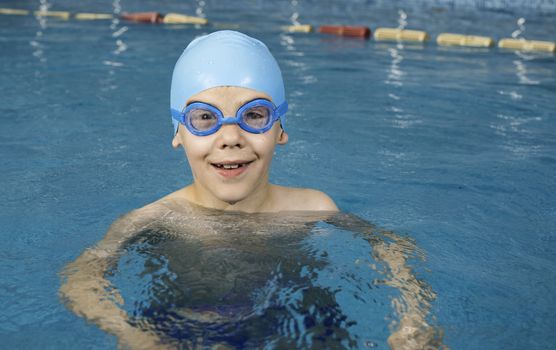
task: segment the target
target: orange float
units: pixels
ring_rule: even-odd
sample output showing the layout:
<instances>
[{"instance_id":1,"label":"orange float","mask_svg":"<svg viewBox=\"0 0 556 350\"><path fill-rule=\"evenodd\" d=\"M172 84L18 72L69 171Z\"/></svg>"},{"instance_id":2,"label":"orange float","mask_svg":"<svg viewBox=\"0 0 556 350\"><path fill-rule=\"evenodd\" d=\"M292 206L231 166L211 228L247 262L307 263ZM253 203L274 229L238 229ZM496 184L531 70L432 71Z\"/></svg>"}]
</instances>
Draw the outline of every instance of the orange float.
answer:
<instances>
[{"instance_id":1,"label":"orange float","mask_svg":"<svg viewBox=\"0 0 556 350\"><path fill-rule=\"evenodd\" d=\"M318 27L318 32L321 33L332 34L342 36L352 37L369 38L371 32L370 28L363 26L346 26L328 25Z\"/></svg>"}]
</instances>

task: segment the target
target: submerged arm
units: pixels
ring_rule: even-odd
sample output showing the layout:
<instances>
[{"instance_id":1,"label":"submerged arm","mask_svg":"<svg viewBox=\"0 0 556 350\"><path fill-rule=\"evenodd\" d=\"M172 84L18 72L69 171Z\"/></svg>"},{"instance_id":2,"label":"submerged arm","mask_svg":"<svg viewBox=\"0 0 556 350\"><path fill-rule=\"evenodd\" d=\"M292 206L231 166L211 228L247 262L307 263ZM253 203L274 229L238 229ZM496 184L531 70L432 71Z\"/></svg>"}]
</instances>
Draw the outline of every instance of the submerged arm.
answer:
<instances>
[{"instance_id":1,"label":"submerged arm","mask_svg":"<svg viewBox=\"0 0 556 350\"><path fill-rule=\"evenodd\" d=\"M105 273L112 263L117 260L119 252L124 242L136 233L154 223L153 216L154 212L147 209L142 209L130 213L116 221L109 229L104 238L93 247L87 249L74 261L68 264L61 273L64 281L59 291L62 299L67 307L76 314L95 324L105 331L117 336L120 344L135 349L150 349L162 346L154 333L137 328L130 324L128 314L118 306L123 304L123 300L117 289L114 289L105 277Z\"/></svg>"},{"instance_id":2,"label":"submerged arm","mask_svg":"<svg viewBox=\"0 0 556 350\"><path fill-rule=\"evenodd\" d=\"M426 319L436 295L425 281L418 279L411 267L406 262L412 256L424 257L413 241L408 238L399 236L392 232L381 230L357 216L341 213L326 221L341 229L362 233L371 244L373 248L373 254L377 261L381 261L386 264L390 272L384 283L399 290L400 298L394 298L392 302L395 310L399 317L399 323L391 324L394 329L388 339L388 344L392 349L407 350L435 348L447 349L442 340L442 329L429 325Z\"/></svg>"}]
</instances>

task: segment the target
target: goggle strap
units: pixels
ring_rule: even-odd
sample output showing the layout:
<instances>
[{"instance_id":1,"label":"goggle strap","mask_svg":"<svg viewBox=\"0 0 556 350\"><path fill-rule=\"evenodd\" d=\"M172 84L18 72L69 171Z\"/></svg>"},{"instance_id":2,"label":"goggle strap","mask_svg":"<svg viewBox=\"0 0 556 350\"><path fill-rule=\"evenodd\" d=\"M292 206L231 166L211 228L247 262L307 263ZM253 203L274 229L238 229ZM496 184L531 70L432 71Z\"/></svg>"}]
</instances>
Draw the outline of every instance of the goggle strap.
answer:
<instances>
[{"instance_id":1,"label":"goggle strap","mask_svg":"<svg viewBox=\"0 0 556 350\"><path fill-rule=\"evenodd\" d=\"M283 103L276 107L276 115L278 116L278 120L279 118L283 130L285 130L286 117L285 115L288 109L288 105L287 101L284 101Z\"/></svg>"},{"instance_id":2,"label":"goggle strap","mask_svg":"<svg viewBox=\"0 0 556 350\"><path fill-rule=\"evenodd\" d=\"M173 108L171 108L171 115L173 119L183 124L185 121L185 119L184 114L180 111Z\"/></svg>"},{"instance_id":3,"label":"goggle strap","mask_svg":"<svg viewBox=\"0 0 556 350\"><path fill-rule=\"evenodd\" d=\"M276 110L276 114L280 117L284 115L287 111L288 109L288 105L286 101L283 102L283 103L278 106L277 106Z\"/></svg>"}]
</instances>

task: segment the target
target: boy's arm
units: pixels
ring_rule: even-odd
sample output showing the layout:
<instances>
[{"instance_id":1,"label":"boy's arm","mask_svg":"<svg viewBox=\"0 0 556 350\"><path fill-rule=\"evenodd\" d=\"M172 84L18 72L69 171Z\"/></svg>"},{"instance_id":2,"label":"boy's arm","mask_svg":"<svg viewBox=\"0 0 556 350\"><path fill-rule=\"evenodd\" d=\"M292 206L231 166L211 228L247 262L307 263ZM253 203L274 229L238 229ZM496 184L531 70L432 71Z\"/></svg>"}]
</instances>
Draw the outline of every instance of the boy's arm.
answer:
<instances>
[{"instance_id":1,"label":"boy's arm","mask_svg":"<svg viewBox=\"0 0 556 350\"><path fill-rule=\"evenodd\" d=\"M87 249L74 261L68 264L61 273L64 280L59 292L66 306L76 314L95 324L100 328L118 337L120 344L135 349L149 349L162 347L157 336L152 332L136 328L130 324L127 313L117 305L124 302L118 291L111 288L111 284L104 276L112 261L117 258L122 245L129 237L154 223L156 218L160 218L161 212L154 207L148 207L131 212L112 224L105 236L96 246Z\"/></svg>"},{"instance_id":2,"label":"boy's arm","mask_svg":"<svg viewBox=\"0 0 556 350\"><path fill-rule=\"evenodd\" d=\"M385 262L389 269L388 278L383 283L399 290L401 297L392 299L393 306L400 319L394 330L388 339L389 346L393 349L405 349L409 350L430 348L439 349L449 349L443 343L442 338L443 334L441 329L429 325L426 319L436 295L425 281L418 279L411 268L406 262L411 256L424 257L413 241L408 238L399 236L392 232L378 229L370 223L354 215L340 213L329 218L327 222L341 229L363 234L372 246L375 260Z\"/></svg>"}]
</instances>

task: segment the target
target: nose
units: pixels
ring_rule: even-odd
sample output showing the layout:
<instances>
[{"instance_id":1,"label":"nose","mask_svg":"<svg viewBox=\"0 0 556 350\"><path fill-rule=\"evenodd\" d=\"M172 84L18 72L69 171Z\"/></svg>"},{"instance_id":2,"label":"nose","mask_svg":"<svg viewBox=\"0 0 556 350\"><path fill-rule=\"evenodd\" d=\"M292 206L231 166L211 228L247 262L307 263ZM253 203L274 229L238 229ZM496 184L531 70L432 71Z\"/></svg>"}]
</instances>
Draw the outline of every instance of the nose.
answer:
<instances>
[{"instance_id":1,"label":"nose","mask_svg":"<svg viewBox=\"0 0 556 350\"><path fill-rule=\"evenodd\" d=\"M243 148L245 144L245 140L244 136L243 131L238 124L223 124L218 132L217 131L218 137L217 141L218 143L218 147L222 149L227 148Z\"/></svg>"}]
</instances>

